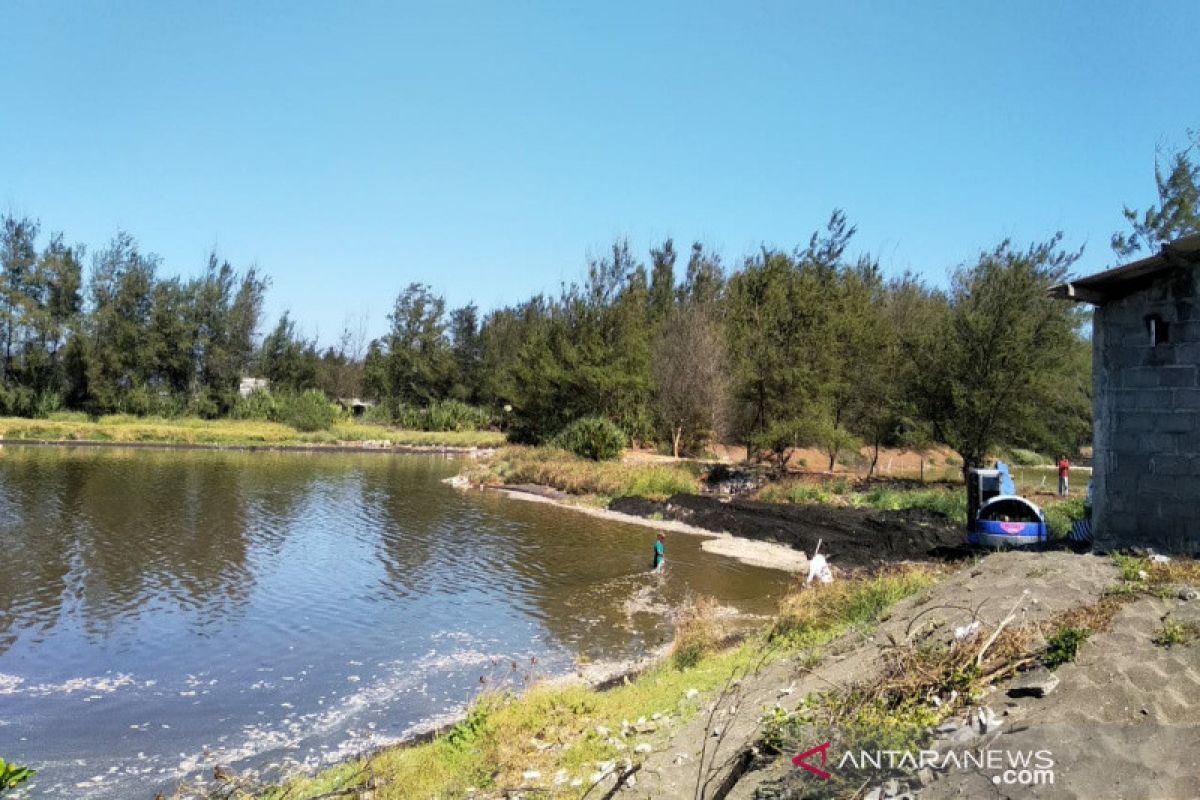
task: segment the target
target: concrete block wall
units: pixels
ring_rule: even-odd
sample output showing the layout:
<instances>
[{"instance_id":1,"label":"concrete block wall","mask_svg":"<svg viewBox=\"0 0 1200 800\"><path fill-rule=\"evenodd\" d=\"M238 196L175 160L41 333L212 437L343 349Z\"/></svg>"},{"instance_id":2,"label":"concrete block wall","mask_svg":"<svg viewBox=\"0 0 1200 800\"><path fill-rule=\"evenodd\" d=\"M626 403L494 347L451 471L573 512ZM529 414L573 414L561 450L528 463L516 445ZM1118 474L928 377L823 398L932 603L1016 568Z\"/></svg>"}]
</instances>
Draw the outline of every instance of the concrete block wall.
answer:
<instances>
[{"instance_id":1,"label":"concrete block wall","mask_svg":"<svg viewBox=\"0 0 1200 800\"><path fill-rule=\"evenodd\" d=\"M1200 270L1190 269L1160 273L1148 287L1096 309L1093 322L1094 406L1095 416L1093 525L1096 549L1107 550L1137 546L1154 548L1157 552L1200 554ZM1168 326L1169 342L1152 347L1147 317L1156 313Z\"/></svg>"}]
</instances>

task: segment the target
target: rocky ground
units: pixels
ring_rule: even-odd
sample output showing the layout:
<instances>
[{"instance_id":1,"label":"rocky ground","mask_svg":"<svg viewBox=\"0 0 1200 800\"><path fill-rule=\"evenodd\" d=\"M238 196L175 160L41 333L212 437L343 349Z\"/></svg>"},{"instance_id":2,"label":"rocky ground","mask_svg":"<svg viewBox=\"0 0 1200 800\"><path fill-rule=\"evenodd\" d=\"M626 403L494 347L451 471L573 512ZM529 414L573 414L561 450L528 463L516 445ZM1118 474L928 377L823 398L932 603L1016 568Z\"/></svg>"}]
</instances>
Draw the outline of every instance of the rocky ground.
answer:
<instances>
[{"instance_id":1,"label":"rocky ground","mask_svg":"<svg viewBox=\"0 0 1200 800\"><path fill-rule=\"evenodd\" d=\"M846 796L876 800L889 797L970 798L1068 797L1089 798L1200 798L1200 648L1193 636L1200 627L1200 600L1186 587L1170 587L1106 598L1122 580L1111 558L1062 552L1030 553L1012 552L992 555L963 567L926 593L902 602L874 632L843 637L817 661L804 657L789 658L743 676L690 722L639 738L641 767L624 774L618 769L597 782L593 795L638 798L737 798L744 800ZM988 633L1003 628L1049 633L1071 615L1105 604L1117 609L1106 629L1095 633L1080 648L1075 659L1050 672L1040 665L990 685L964 705L949 694L922 697L933 706L946 702L957 710L929 729L921 747L929 752L926 769L868 770L850 791L831 792L833 784L792 764L791 754L821 744L822 730L811 730L813 741L788 742L777 756L764 749L765 718L792 718L808 697L848 692L880 681L898 648L947 647L965 633L986 650ZM995 750L1001 759L1016 757L1016 768L1008 775L1000 765L945 762L945 753L982 753ZM1037 767L1049 761L1053 784L1045 772L1021 771L1020 754L1041 752ZM836 775L845 753L830 748L826 769ZM1166 629L1189 633L1173 643L1163 640ZM820 766L819 753L808 762ZM1028 646L1044 649L1044 640Z\"/></svg>"}]
</instances>

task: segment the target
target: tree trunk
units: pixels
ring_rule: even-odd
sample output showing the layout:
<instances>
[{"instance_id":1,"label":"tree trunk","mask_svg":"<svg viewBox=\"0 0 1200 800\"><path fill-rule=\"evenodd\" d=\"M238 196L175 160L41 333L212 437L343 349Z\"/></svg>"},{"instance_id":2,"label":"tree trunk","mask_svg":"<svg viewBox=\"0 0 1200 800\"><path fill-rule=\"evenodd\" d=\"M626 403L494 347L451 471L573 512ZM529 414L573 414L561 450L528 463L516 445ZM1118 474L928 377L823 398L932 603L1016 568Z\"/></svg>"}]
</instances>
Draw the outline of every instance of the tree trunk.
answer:
<instances>
[{"instance_id":1,"label":"tree trunk","mask_svg":"<svg viewBox=\"0 0 1200 800\"><path fill-rule=\"evenodd\" d=\"M879 441L877 439L874 443L873 454L868 473L868 480L873 476L876 469L879 457L880 445Z\"/></svg>"},{"instance_id":2,"label":"tree trunk","mask_svg":"<svg viewBox=\"0 0 1200 800\"><path fill-rule=\"evenodd\" d=\"M682 426L677 426L673 432L673 455L678 460L680 452L680 443L683 429Z\"/></svg>"}]
</instances>

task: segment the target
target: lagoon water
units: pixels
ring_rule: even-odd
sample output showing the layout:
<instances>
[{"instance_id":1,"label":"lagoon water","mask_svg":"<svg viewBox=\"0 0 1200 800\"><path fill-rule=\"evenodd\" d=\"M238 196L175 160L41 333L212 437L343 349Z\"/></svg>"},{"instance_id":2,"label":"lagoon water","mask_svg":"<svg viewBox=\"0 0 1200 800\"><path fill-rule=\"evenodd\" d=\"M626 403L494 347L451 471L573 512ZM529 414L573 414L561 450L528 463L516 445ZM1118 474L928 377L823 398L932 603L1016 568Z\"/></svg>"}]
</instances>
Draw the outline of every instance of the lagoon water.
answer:
<instances>
[{"instance_id":1,"label":"lagoon water","mask_svg":"<svg viewBox=\"0 0 1200 800\"><path fill-rule=\"evenodd\" d=\"M670 535L666 575L647 574L654 531L485 492L460 492L441 483L460 468L458 460L429 456L6 447L0 450L0 757L39 768L32 795L74 798L145 798L212 774L213 766L280 772L322 765L407 736L459 711L482 686L568 672L577 659L614 660L640 655L670 634L664 610L697 592L748 613L768 613L790 576L752 567L701 551L698 536Z\"/></svg>"}]
</instances>

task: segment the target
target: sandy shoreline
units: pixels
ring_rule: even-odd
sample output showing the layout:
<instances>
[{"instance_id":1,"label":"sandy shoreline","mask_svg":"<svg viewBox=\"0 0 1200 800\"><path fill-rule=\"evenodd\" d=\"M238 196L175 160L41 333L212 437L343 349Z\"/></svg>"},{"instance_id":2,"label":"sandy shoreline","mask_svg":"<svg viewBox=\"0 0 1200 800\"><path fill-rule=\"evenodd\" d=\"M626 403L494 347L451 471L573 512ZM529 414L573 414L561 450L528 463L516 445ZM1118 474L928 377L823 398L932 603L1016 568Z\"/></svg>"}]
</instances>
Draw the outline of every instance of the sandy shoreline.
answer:
<instances>
[{"instance_id":1,"label":"sandy shoreline","mask_svg":"<svg viewBox=\"0 0 1200 800\"><path fill-rule=\"evenodd\" d=\"M805 553L785 545L736 537L729 533L717 532L674 520L656 520L603 508L597 508L565 502L552 490L540 490L515 486L486 487L512 498L532 502L546 503L602 519L659 530L705 537L700 547L707 552L737 560L748 565L791 572L806 572L808 567L808 560Z\"/></svg>"}]
</instances>

